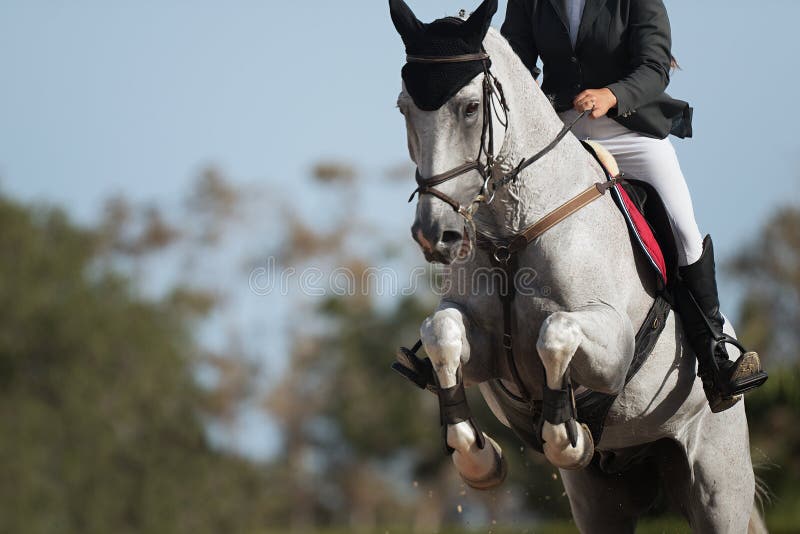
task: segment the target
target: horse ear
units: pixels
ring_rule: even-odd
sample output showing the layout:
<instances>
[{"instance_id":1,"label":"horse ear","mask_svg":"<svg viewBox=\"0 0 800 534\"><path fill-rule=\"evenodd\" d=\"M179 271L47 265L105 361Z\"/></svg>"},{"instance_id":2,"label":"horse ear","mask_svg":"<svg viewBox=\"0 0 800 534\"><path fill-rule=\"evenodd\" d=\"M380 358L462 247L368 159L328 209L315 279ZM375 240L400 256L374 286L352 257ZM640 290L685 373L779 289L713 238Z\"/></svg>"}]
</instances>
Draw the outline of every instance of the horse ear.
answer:
<instances>
[{"instance_id":1,"label":"horse ear","mask_svg":"<svg viewBox=\"0 0 800 534\"><path fill-rule=\"evenodd\" d=\"M496 13L498 6L497 0L484 0L481 4L464 23L461 27L462 34L464 38L474 42L476 44L481 44L489 29L493 15Z\"/></svg>"},{"instance_id":2,"label":"horse ear","mask_svg":"<svg viewBox=\"0 0 800 534\"><path fill-rule=\"evenodd\" d=\"M392 20L397 31L406 45L409 41L423 26L409 7L403 0L389 0L390 12Z\"/></svg>"}]
</instances>

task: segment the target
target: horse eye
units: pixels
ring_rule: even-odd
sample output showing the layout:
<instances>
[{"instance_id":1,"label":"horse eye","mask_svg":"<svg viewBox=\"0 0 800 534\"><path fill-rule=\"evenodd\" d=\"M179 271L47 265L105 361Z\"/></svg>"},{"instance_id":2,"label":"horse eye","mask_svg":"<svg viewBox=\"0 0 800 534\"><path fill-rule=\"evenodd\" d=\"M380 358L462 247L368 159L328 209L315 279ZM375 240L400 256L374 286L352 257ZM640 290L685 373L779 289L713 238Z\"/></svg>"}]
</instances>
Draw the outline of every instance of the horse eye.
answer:
<instances>
[{"instance_id":1,"label":"horse eye","mask_svg":"<svg viewBox=\"0 0 800 534\"><path fill-rule=\"evenodd\" d=\"M476 102L471 102L466 106L465 111L465 116L468 117L472 117L476 115L478 111L480 106L480 102L474 101Z\"/></svg>"}]
</instances>

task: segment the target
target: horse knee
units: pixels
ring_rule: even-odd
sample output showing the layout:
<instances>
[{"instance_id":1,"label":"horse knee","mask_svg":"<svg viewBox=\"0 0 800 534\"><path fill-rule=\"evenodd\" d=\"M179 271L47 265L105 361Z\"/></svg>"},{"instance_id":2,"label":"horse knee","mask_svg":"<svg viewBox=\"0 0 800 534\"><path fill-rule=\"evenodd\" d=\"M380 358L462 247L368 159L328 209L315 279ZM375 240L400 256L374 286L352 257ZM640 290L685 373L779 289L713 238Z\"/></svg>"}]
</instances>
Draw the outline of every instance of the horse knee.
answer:
<instances>
[{"instance_id":1,"label":"horse knee","mask_svg":"<svg viewBox=\"0 0 800 534\"><path fill-rule=\"evenodd\" d=\"M561 360L568 359L574 354L582 339L582 332L578 323L566 312L556 312L546 318L540 329L540 334L537 343L537 348L542 358L558 364Z\"/></svg>"},{"instance_id":2,"label":"horse knee","mask_svg":"<svg viewBox=\"0 0 800 534\"><path fill-rule=\"evenodd\" d=\"M462 362L466 360L468 356L467 352L466 333L461 313L454 309L449 308L438 311L423 321L420 330L421 340L439 378L442 387L452 387L455 383L455 374Z\"/></svg>"},{"instance_id":3,"label":"horse knee","mask_svg":"<svg viewBox=\"0 0 800 534\"><path fill-rule=\"evenodd\" d=\"M537 350L546 370L548 386L551 389L559 389L563 387L563 378L571 360L583 339L583 335L579 324L566 312L556 312L547 317L541 327L537 344Z\"/></svg>"}]
</instances>

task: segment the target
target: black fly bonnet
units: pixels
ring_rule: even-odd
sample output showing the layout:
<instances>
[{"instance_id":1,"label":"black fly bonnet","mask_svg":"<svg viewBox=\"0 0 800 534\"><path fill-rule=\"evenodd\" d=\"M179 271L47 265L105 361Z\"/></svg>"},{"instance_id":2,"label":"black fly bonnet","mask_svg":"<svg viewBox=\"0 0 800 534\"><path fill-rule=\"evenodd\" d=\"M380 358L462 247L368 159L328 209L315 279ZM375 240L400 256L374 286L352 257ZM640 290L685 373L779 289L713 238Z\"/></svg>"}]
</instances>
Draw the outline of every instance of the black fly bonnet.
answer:
<instances>
[{"instance_id":1,"label":"black fly bonnet","mask_svg":"<svg viewBox=\"0 0 800 534\"><path fill-rule=\"evenodd\" d=\"M483 51L482 44L497 8L497 0L485 1L466 21L453 17L443 18L427 24L420 22L403 1L390 0L392 21L403 40L410 61L402 68L402 77L408 93L419 108L425 111L436 111L476 76L490 67L491 61ZM444 58L460 57L461 61L443 62ZM428 62L424 59L438 60Z\"/></svg>"},{"instance_id":2,"label":"black fly bonnet","mask_svg":"<svg viewBox=\"0 0 800 534\"><path fill-rule=\"evenodd\" d=\"M434 196L449 205L467 221L474 232L473 212L480 203L491 203L497 190L515 180L521 171L545 155L560 142L577 120L568 125L540 152L522 161L513 170L505 171L495 160L492 113L496 115L503 126L507 128L509 110L501 84L491 72L491 61L482 44L489 29L492 17L497 9L497 0L485 0L466 21L452 17L440 19L428 24L421 23L403 0L389 0L392 20L406 47L407 61L401 72L405 88L417 107L424 111L434 111L440 108L475 77L483 72L483 128L476 158L436 176L422 177L417 169L416 178L418 186L412 194L409 201L417 194ZM463 204L434 187L475 170L482 177L483 183L479 191L468 204ZM496 103L502 112L502 118Z\"/></svg>"}]
</instances>

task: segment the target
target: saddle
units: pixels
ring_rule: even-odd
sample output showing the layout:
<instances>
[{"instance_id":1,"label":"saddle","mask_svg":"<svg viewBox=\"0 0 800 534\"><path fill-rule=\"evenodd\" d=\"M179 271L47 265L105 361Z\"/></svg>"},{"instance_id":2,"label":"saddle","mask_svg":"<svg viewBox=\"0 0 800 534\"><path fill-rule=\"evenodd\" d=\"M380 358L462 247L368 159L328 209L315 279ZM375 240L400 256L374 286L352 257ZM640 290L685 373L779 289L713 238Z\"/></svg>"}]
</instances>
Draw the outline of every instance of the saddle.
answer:
<instances>
[{"instance_id":1,"label":"saddle","mask_svg":"<svg viewBox=\"0 0 800 534\"><path fill-rule=\"evenodd\" d=\"M677 274L677 249L665 206L654 188L648 183L620 173L617 163L612 154L597 141L582 141L583 146L591 153L609 176L622 176L623 180L612 189L613 196L628 225L632 240L647 258L659 277L664 287L670 287Z\"/></svg>"},{"instance_id":2,"label":"saddle","mask_svg":"<svg viewBox=\"0 0 800 534\"><path fill-rule=\"evenodd\" d=\"M601 165L609 182L615 177L624 177L609 188L616 204L625 218L633 242L639 252L645 256L652 267L656 281L656 295L652 306L635 336L634 355L624 383L629 382L643 365L654 347L664 327L673 302L672 289L678 270L676 246L665 206L653 187L645 182L621 174L617 164L610 152L597 142L587 141L582 145ZM506 389L499 379L489 383L513 431L524 441L540 452L543 450L538 422L542 415L542 401L533 401L532 406ZM588 427L595 444L600 442L606 417L617 396L586 390L574 395L578 420ZM401 346L392 368L419 387L437 393L437 383L430 360L416 356L422 345L419 340L411 350Z\"/></svg>"}]
</instances>

